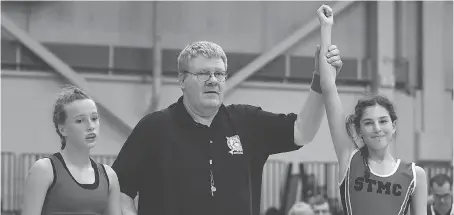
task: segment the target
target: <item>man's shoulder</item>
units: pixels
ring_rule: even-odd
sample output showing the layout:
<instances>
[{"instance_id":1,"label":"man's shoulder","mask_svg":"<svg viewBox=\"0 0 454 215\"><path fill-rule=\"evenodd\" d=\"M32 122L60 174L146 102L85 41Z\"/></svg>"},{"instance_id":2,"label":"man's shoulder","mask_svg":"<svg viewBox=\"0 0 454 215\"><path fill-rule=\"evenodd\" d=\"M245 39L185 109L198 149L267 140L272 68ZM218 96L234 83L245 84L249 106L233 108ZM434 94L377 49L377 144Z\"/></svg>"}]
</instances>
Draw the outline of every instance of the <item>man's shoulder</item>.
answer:
<instances>
[{"instance_id":1,"label":"man's shoulder","mask_svg":"<svg viewBox=\"0 0 454 215\"><path fill-rule=\"evenodd\" d=\"M259 110L261 110L261 107L256 106L252 105L244 104L229 104L231 105L227 105L226 108L230 113L236 114L240 114L249 115L249 114L257 112Z\"/></svg>"},{"instance_id":2,"label":"man's shoulder","mask_svg":"<svg viewBox=\"0 0 454 215\"><path fill-rule=\"evenodd\" d=\"M173 108L172 104L171 106L168 107L164 109L146 114L147 115L143 116L137 124L137 126L152 125L156 126L161 125L164 123L168 123L170 121L171 117L171 112Z\"/></svg>"},{"instance_id":3,"label":"man's shoulder","mask_svg":"<svg viewBox=\"0 0 454 215\"><path fill-rule=\"evenodd\" d=\"M145 120L152 121L166 119L166 120L170 118L171 114L170 116L171 109L170 108L167 108L157 111L146 114L143 118Z\"/></svg>"}]
</instances>

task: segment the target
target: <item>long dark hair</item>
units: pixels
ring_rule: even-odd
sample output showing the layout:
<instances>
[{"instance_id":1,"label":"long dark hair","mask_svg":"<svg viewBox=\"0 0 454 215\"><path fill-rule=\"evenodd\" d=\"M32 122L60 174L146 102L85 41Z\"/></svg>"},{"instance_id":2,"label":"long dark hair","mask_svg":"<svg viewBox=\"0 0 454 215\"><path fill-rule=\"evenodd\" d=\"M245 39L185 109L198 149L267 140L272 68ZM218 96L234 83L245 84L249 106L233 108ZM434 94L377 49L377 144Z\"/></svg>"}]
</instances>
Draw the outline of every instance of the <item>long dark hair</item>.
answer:
<instances>
[{"instance_id":1,"label":"long dark hair","mask_svg":"<svg viewBox=\"0 0 454 215\"><path fill-rule=\"evenodd\" d=\"M379 105L387 110L393 124L396 119L397 121L397 116L394 107L392 103L389 99L382 95L370 95L372 96L367 96L361 99L359 99L355 107L354 113L348 116L346 122L346 128L348 133L351 138L356 140L361 138L357 135L360 134L360 121L363 115L366 108L373 106ZM369 152L366 145L359 149L366 167L365 174L366 181L370 176L370 168L368 162Z\"/></svg>"}]
</instances>

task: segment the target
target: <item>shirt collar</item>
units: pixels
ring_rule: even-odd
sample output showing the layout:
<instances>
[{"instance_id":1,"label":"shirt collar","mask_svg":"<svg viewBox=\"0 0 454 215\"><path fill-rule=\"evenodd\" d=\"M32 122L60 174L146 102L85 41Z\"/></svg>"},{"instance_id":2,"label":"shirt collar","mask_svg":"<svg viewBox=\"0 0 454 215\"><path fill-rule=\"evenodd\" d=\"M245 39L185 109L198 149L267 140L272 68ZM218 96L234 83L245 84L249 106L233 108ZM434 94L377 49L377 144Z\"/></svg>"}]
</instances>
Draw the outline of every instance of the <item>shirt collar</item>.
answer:
<instances>
[{"instance_id":1,"label":"shirt collar","mask_svg":"<svg viewBox=\"0 0 454 215\"><path fill-rule=\"evenodd\" d=\"M177 121L181 124L185 126L208 127L207 126L196 122L188 112L183 102L183 96L181 96L178 100L176 104L176 109L175 107L177 117ZM222 118L221 121L226 117L227 117L226 112L226 108L224 104L221 104L220 108L212 122L211 126L215 125L219 119L217 118Z\"/></svg>"}]
</instances>

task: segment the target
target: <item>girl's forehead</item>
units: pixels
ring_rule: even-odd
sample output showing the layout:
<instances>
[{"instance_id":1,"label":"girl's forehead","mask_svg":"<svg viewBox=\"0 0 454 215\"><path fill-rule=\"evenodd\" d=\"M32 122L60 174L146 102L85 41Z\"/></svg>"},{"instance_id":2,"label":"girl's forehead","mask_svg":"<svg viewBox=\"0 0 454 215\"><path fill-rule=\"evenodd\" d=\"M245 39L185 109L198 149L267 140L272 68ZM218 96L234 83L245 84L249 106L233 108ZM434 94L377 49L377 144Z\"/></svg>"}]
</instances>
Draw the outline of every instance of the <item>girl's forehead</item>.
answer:
<instances>
[{"instance_id":1,"label":"girl's forehead","mask_svg":"<svg viewBox=\"0 0 454 215\"><path fill-rule=\"evenodd\" d=\"M389 113L388 113L387 109L379 105L374 105L376 106L371 106L364 109L363 115L362 117L363 119L367 118L376 119L384 117L389 117Z\"/></svg>"},{"instance_id":2,"label":"girl's forehead","mask_svg":"<svg viewBox=\"0 0 454 215\"><path fill-rule=\"evenodd\" d=\"M97 113L97 108L95 102L90 99L85 99L83 100L77 100L65 105L65 110L68 116L70 117L74 117L79 115L83 115Z\"/></svg>"}]
</instances>

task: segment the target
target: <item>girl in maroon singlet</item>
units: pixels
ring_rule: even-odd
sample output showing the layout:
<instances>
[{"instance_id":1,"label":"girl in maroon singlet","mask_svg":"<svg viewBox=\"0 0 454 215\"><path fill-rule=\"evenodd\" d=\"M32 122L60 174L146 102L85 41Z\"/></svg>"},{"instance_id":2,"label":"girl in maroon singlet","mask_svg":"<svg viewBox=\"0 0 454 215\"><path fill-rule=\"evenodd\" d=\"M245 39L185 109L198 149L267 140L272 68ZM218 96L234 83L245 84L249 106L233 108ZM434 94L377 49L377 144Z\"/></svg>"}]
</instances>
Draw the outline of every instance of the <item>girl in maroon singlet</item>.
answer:
<instances>
[{"instance_id":1,"label":"girl in maroon singlet","mask_svg":"<svg viewBox=\"0 0 454 215\"><path fill-rule=\"evenodd\" d=\"M103 214L120 215L120 191L117 176L110 166L97 163L92 160L89 155L90 149L95 146L99 135L99 115L95 102L81 90L75 87L65 87L56 100L54 107L53 121L57 133L61 139L61 151L48 157L37 160L31 168L26 181L25 188L22 215L61 215L66 214L79 215L99 215Z\"/></svg>"}]
</instances>

